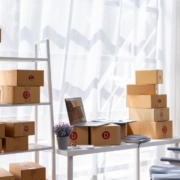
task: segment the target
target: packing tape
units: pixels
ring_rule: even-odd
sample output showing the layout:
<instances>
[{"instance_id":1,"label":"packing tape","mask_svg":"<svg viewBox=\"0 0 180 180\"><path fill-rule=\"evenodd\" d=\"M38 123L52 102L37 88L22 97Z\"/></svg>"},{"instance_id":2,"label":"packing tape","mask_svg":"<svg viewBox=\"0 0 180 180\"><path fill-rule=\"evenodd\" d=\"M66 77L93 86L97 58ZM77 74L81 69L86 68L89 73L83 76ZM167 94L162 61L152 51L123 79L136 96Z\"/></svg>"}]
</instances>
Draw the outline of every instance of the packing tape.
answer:
<instances>
[{"instance_id":1,"label":"packing tape","mask_svg":"<svg viewBox=\"0 0 180 180\"><path fill-rule=\"evenodd\" d=\"M162 103L161 96L161 95L156 96L158 97L157 101L158 107L162 107L161 101Z\"/></svg>"},{"instance_id":2,"label":"packing tape","mask_svg":"<svg viewBox=\"0 0 180 180\"><path fill-rule=\"evenodd\" d=\"M27 85L29 86L30 85L34 85L34 79L35 79L34 75L34 71L32 70L28 70L28 81Z\"/></svg>"}]
</instances>

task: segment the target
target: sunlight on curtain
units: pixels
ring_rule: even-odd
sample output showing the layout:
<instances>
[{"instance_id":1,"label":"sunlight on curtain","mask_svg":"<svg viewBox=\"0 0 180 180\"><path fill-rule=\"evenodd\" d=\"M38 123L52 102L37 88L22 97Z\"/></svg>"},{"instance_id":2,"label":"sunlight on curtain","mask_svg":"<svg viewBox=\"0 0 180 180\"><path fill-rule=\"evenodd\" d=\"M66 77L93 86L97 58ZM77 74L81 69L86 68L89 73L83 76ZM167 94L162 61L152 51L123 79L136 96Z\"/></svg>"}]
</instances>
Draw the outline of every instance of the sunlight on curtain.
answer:
<instances>
[{"instance_id":1,"label":"sunlight on curtain","mask_svg":"<svg viewBox=\"0 0 180 180\"><path fill-rule=\"evenodd\" d=\"M63 98L80 96L83 100L87 119L102 118L113 118L115 119L128 118L128 108L126 108L126 84L135 84L135 70L142 69L166 69L165 62L167 53L171 53L171 50L164 46L171 40L173 12L174 3L167 0L56 0L34 0L30 1L26 0L21 1L17 0L6 1L4 0L0 2L0 26L2 29L2 42L0 45L0 56L34 56L34 42L46 38L50 39L50 44L53 92L54 110L55 122L62 121L68 122L67 115ZM108 153L102 153L95 155L85 155L74 158L74 179L81 180L87 179L96 180L133 180L135 176L135 150L126 150ZM141 169L142 179L149 179L149 166L160 161L159 158L164 153L164 147L160 148L161 153L154 147L142 149ZM33 109L25 109L14 108L16 109L0 110L0 115L5 119L11 118L34 119ZM39 134L40 137L43 141L45 136L49 132L48 115L47 107L41 108L39 119L41 128ZM58 155L56 156L57 170L57 179L66 179L66 158ZM33 65L16 63L17 64L1 63L0 69L23 68L34 68ZM51 161L50 154L42 152L42 162L50 169ZM45 79L45 86L40 93L43 100L47 100L47 79ZM171 91L167 90L167 80L165 85L161 85L160 92L170 95ZM14 161L20 161L19 156L13 156ZM23 161L27 158L28 160L28 155L21 155ZM41 63L38 68L43 69L45 65ZM8 155L4 158L11 160ZM168 104L172 105L170 98ZM7 165L4 159L3 164ZM163 40L167 37L167 41Z\"/></svg>"}]
</instances>

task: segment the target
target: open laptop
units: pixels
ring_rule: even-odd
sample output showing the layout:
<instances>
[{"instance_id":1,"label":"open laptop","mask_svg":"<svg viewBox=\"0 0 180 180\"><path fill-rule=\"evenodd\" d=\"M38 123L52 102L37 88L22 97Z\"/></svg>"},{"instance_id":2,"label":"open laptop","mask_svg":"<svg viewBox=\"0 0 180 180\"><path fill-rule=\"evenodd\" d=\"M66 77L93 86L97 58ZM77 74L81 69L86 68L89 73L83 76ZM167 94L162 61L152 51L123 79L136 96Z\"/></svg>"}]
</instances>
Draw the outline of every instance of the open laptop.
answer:
<instances>
[{"instance_id":1,"label":"open laptop","mask_svg":"<svg viewBox=\"0 0 180 180\"><path fill-rule=\"evenodd\" d=\"M78 97L74 98L66 98L65 101L67 112L69 119L71 127L72 126L78 126L95 127L102 126L110 123L108 122L103 122L103 120L100 122L87 121L86 118L84 109L81 97Z\"/></svg>"}]
</instances>

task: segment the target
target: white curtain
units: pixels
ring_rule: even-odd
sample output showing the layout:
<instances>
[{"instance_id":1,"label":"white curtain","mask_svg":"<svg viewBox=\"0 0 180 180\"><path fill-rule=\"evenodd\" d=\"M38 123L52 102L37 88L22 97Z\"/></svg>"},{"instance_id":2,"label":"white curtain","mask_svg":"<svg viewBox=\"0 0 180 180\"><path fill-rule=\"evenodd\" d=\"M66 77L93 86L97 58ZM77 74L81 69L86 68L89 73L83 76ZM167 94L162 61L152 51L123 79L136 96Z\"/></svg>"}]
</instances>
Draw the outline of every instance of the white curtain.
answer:
<instances>
[{"instance_id":1,"label":"white curtain","mask_svg":"<svg viewBox=\"0 0 180 180\"><path fill-rule=\"evenodd\" d=\"M170 117L173 122L174 136L180 135L179 129L180 123L179 98L180 94L179 79L179 42L180 2L176 0L171 1L167 0L55 0L0 0L0 26L2 29L2 42L0 45L0 56L34 56L34 42L47 38L50 40L50 45L52 76L54 112L54 122L62 121L68 122L64 101L65 97L82 97L85 109L87 119L102 118L112 118L117 119L128 118L128 109L126 106L126 84L135 84L135 70L144 69L163 69L164 73L164 83L160 86L160 93L167 94L170 111ZM74 162L74 179L81 180L87 179L96 180L130 180L135 179L135 154L134 150L126 150L109 153L104 153L75 157ZM166 147L157 147L145 148L141 150L141 179L149 179L149 167L154 164L160 163L159 160L162 154L167 155ZM7 119L11 118L22 119L33 119L33 108L12 108L0 110L2 118ZM49 128L47 107L41 107L39 119L40 123L40 131L39 135L42 140L49 140ZM57 180L66 179L66 158L58 155L56 156L57 172ZM1 63L0 69L25 68L33 68L33 64L21 63ZM51 160L50 154L41 152L42 162L49 169L47 173L47 178L51 178L50 171ZM2 157L5 161L0 161L6 168L11 161L30 160L25 153L20 160L17 154L13 160L10 156ZM45 88L42 89L41 96L43 100L47 100L47 81L45 80ZM42 69L46 68L43 63L38 67Z\"/></svg>"}]
</instances>

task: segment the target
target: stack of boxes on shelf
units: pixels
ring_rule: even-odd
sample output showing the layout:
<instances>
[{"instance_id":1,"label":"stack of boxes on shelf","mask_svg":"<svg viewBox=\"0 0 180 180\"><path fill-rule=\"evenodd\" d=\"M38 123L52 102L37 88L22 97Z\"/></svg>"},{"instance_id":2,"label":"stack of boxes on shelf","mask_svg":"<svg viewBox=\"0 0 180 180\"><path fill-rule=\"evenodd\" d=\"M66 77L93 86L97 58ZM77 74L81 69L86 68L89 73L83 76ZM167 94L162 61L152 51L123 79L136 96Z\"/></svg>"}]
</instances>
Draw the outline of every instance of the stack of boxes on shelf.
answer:
<instances>
[{"instance_id":1,"label":"stack of boxes on shelf","mask_svg":"<svg viewBox=\"0 0 180 180\"><path fill-rule=\"evenodd\" d=\"M127 131L128 135L137 134L143 134L148 136L153 139L157 139L168 138L172 137L172 121L169 120L169 109L167 106L167 96L164 94L158 94L158 84L162 84L163 82L163 71L161 70L143 70L141 71L136 71L136 84L127 85L127 89L126 104L128 108L129 106L129 119L132 119L138 121L133 123L129 123L128 126Z\"/></svg>"}]
</instances>

